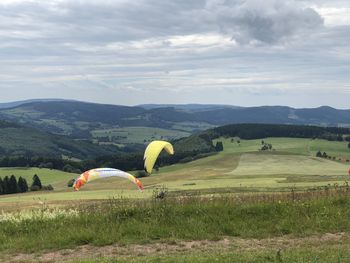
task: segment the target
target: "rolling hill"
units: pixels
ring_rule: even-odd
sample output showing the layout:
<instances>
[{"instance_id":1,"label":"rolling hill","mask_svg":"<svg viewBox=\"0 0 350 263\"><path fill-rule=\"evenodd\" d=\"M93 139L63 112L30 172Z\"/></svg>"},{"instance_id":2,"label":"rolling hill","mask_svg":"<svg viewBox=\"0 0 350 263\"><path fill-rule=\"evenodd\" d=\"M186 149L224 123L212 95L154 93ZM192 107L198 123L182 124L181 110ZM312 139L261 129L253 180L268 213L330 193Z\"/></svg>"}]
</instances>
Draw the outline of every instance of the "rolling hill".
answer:
<instances>
[{"instance_id":1,"label":"rolling hill","mask_svg":"<svg viewBox=\"0 0 350 263\"><path fill-rule=\"evenodd\" d=\"M41 156L39 157L66 158L85 159L90 158L94 158L98 156L112 154L118 152L118 148L111 146L99 146L86 141L77 141L65 136L55 135L28 127L4 121L0 121L0 157L17 157L21 156L28 157Z\"/></svg>"},{"instance_id":2,"label":"rolling hill","mask_svg":"<svg viewBox=\"0 0 350 263\"><path fill-rule=\"evenodd\" d=\"M222 105L202 105L198 104L178 105L156 105L150 104L131 107L127 106L108 105L75 101L57 101L32 101L28 103L20 104L13 107L0 109L0 118L6 120L22 124L55 134L66 135L80 139L101 139L95 134L103 134L103 130L119 129L129 127L137 127L160 128L164 130L153 137L168 139L166 130L171 131L180 131L190 133L226 124L245 123L295 124L302 125L307 125L345 127L350 127L350 110L340 110L325 106L317 108L299 109L281 106L241 107ZM110 139L109 142L114 144L125 143L125 137L121 141L115 136L114 140ZM152 139L145 135L146 140Z\"/></svg>"},{"instance_id":3,"label":"rolling hill","mask_svg":"<svg viewBox=\"0 0 350 263\"><path fill-rule=\"evenodd\" d=\"M3 109L16 107L21 105L30 103L35 102L42 102L59 101L66 101L63 99L47 98L49 99L32 99L17 101L10 102L0 103L0 109Z\"/></svg>"},{"instance_id":4,"label":"rolling hill","mask_svg":"<svg viewBox=\"0 0 350 263\"><path fill-rule=\"evenodd\" d=\"M217 139L223 142L224 150L214 155L188 162L161 167L150 176L141 178L145 191L140 193L131 182L121 178L109 178L92 182L86 185L78 192L74 192L66 186L67 181L75 175L45 169L29 168L16 169L8 168L0 169L0 175L13 174L17 176L25 176L30 180L34 172L40 175L44 182L53 184L56 190L47 192L30 192L24 195L14 195L0 196L0 204L12 202L20 205L32 202L34 197L51 202L62 202L63 200L106 199L113 197L142 198L149 198L157 187L165 187L171 192L187 191L187 193L212 194L224 193L290 191L291 188L304 189L312 189L334 184L343 185L348 179L348 168L350 164L350 151L347 147L346 142L333 142L324 140L304 138L280 138L272 137L264 138L264 141L272 144L274 150L264 152L259 150L261 146L261 139L233 141L229 138L221 137ZM325 151L337 159L317 158L315 155L318 150Z\"/></svg>"}]
</instances>

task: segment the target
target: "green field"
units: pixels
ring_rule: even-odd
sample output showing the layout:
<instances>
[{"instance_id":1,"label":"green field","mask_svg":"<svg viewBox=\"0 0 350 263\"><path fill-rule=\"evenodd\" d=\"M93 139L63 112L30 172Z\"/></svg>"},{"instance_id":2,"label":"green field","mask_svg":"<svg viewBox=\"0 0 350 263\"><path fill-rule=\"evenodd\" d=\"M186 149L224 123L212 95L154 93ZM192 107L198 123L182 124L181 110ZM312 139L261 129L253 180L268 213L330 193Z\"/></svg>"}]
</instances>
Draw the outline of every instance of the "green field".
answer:
<instances>
[{"instance_id":1,"label":"green field","mask_svg":"<svg viewBox=\"0 0 350 263\"><path fill-rule=\"evenodd\" d=\"M180 130L184 131L193 132L202 130L206 130L215 127L215 125L213 125L203 122L176 122L172 127L172 129L176 130Z\"/></svg>"},{"instance_id":2,"label":"green field","mask_svg":"<svg viewBox=\"0 0 350 263\"><path fill-rule=\"evenodd\" d=\"M37 174L41 180L42 184L45 185L51 184L55 188L56 192L66 188L66 184L70 179L78 177L76 174L68 173L62 171L54 170L43 168L0 168L0 177L5 178L3 177L8 176L15 175L17 179L21 176L27 180L28 184L30 184L34 175Z\"/></svg>"},{"instance_id":3,"label":"green field","mask_svg":"<svg viewBox=\"0 0 350 263\"><path fill-rule=\"evenodd\" d=\"M112 178L95 181L85 186L78 192L74 192L66 186L67 181L78 176L74 174L69 174L58 171L34 168L18 168L0 169L0 176L10 175L23 176L29 181L36 172L45 184L52 184L56 190L48 192L41 192L12 195L0 196L0 203L5 203L7 207L12 203L34 203L38 200L56 203L65 200L106 199L113 197L138 198L147 198L151 196L155 188L162 186L166 187L170 191L200 191L204 193L229 192L246 192L257 191L261 192L288 191L292 188L304 189L337 184L342 184L350 178L347 172L349 165L350 152L345 142L331 142L323 140L280 138L265 138L265 142L272 144L274 150L266 152L258 151L261 146L261 140L240 140L239 144L236 139L222 139L225 150L217 154L188 163L178 164L160 168L158 172L154 172L151 176L141 179L145 187L145 191L141 193L128 181L118 178ZM315 157L317 150L325 151L330 155L336 157L336 161L328 159Z\"/></svg>"},{"instance_id":4,"label":"green field","mask_svg":"<svg viewBox=\"0 0 350 263\"><path fill-rule=\"evenodd\" d=\"M155 140L171 140L189 136L190 132L174 130L157 128L149 127L125 127L123 128L105 129L93 130L91 133L94 139L98 140L102 137L106 138L107 136L109 141L119 144L127 144L134 143L143 144L150 141Z\"/></svg>"}]
</instances>

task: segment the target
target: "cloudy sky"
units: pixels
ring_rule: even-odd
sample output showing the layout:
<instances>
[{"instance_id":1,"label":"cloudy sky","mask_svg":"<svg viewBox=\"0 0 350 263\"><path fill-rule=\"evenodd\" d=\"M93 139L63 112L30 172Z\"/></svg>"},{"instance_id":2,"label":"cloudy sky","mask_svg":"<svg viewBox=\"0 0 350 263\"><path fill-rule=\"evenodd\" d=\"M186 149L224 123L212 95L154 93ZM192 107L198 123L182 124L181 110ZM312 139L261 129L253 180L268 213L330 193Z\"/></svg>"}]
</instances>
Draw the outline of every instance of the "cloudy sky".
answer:
<instances>
[{"instance_id":1,"label":"cloudy sky","mask_svg":"<svg viewBox=\"0 0 350 263\"><path fill-rule=\"evenodd\" d=\"M328 105L339 108L350 108L350 1L344 0L141 0L0 0L0 102L34 98L62 98L115 104L132 105L144 103L218 103L244 106L261 105L287 105L297 107L310 107Z\"/></svg>"}]
</instances>

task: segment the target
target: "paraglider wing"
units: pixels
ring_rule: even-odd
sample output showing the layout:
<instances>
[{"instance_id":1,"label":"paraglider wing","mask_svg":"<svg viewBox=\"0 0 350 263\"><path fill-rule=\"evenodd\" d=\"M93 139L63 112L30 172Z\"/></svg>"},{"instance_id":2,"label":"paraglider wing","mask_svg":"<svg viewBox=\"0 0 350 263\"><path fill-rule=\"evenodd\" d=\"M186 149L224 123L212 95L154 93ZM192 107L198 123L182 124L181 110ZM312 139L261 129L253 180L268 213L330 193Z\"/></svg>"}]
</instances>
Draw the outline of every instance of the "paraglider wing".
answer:
<instances>
[{"instance_id":1,"label":"paraglider wing","mask_svg":"<svg viewBox=\"0 0 350 263\"><path fill-rule=\"evenodd\" d=\"M174 154L174 150L172 145L168 142L164 141L152 141L147 147L144 154L144 167L147 173L151 173L154 165L161 151L164 149L166 150L168 154Z\"/></svg>"},{"instance_id":2,"label":"paraglider wing","mask_svg":"<svg viewBox=\"0 0 350 263\"><path fill-rule=\"evenodd\" d=\"M73 186L74 190L78 191L82 186L91 181L102 178L115 177L120 177L125 178L136 184L139 189L139 190L143 191L143 186L141 182L136 178L132 175L126 172L117 169L111 168L96 168L98 169L93 169L85 172L81 174L75 182Z\"/></svg>"}]
</instances>

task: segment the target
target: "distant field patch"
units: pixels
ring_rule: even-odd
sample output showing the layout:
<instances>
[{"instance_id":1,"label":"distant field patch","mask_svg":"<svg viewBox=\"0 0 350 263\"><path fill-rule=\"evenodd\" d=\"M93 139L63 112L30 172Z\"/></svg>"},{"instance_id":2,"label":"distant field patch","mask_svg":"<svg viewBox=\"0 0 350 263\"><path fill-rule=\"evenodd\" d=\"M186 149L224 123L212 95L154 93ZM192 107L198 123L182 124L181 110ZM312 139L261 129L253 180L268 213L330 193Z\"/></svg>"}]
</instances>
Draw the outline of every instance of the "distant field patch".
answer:
<instances>
[{"instance_id":1,"label":"distant field patch","mask_svg":"<svg viewBox=\"0 0 350 263\"><path fill-rule=\"evenodd\" d=\"M292 154L309 155L316 156L317 151L326 152L328 155L336 157L350 158L350 149L347 147L348 143L344 142L330 141L317 139L291 138L280 138L267 138L252 140L242 140L238 138L219 138L214 141L222 141L224 146L224 152L237 153L255 152L262 148L262 142L271 144L273 150L279 152L283 152Z\"/></svg>"},{"instance_id":2,"label":"distant field patch","mask_svg":"<svg viewBox=\"0 0 350 263\"><path fill-rule=\"evenodd\" d=\"M191 132L199 131L202 130L206 130L215 127L215 125L203 122L176 122L172 127L173 129L178 130L186 131Z\"/></svg>"},{"instance_id":3,"label":"distant field patch","mask_svg":"<svg viewBox=\"0 0 350 263\"><path fill-rule=\"evenodd\" d=\"M0 177L4 178L6 176L16 175L17 180L20 176L26 179L29 185L32 183L33 174L37 174L41 180L42 184L45 185L50 184L54 186L55 190L65 189L68 181L69 180L77 177L77 174L67 173L62 171L43 168L0 168Z\"/></svg>"},{"instance_id":4,"label":"distant field patch","mask_svg":"<svg viewBox=\"0 0 350 263\"><path fill-rule=\"evenodd\" d=\"M166 129L147 127L124 127L126 128L103 129L91 131L93 138L98 139L99 141L119 143L121 144L136 143L141 144L153 140L171 140L189 136L190 134L189 132L172 130Z\"/></svg>"},{"instance_id":5,"label":"distant field patch","mask_svg":"<svg viewBox=\"0 0 350 263\"><path fill-rule=\"evenodd\" d=\"M275 176L276 175L316 175L321 176L328 175L345 176L347 173L347 165L340 163L321 158L298 155L287 155L251 153L247 154L242 154L238 167L229 174L242 176L249 175L253 175L257 177L269 175Z\"/></svg>"},{"instance_id":6,"label":"distant field patch","mask_svg":"<svg viewBox=\"0 0 350 263\"><path fill-rule=\"evenodd\" d=\"M73 127L70 126L67 122L63 120L45 119L41 119L37 121L34 122L38 125L47 126L51 126L56 128L57 129L56 133L68 135L72 133L73 131Z\"/></svg>"}]
</instances>

